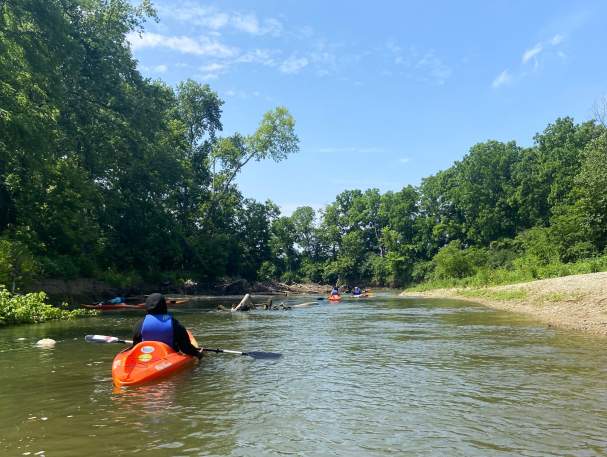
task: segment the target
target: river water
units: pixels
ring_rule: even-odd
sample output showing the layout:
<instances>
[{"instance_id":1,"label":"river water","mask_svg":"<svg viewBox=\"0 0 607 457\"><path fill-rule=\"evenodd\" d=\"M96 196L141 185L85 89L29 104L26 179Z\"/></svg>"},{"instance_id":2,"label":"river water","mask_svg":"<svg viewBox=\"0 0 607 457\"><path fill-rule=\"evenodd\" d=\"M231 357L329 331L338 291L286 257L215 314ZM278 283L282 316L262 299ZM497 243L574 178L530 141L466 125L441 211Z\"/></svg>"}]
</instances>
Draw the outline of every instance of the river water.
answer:
<instances>
[{"instance_id":1,"label":"river water","mask_svg":"<svg viewBox=\"0 0 607 457\"><path fill-rule=\"evenodd\" d=\"M121 346L86 344L82 336L92 333L129 337L132 326L141 316L139 312L115 313L89 319L0 329L0 455L88 456L140 455L151 456L280 456L285 455L308 456L584 456L607 455L607 358L603 339L550 328L522 317L452 300L400 298L381 294L370 299L346 300L336 305L323 304L289 311L257 311L245 314L215 312L215 302L193 302L173 313L207 347L282 352L282 359L265 361L230 355L210 354L194 367L157 384L115 391L111 381L111 361ZM55 349L36 349L33 344L44 336L58 341Z\"/></svg>"}]
</instances>

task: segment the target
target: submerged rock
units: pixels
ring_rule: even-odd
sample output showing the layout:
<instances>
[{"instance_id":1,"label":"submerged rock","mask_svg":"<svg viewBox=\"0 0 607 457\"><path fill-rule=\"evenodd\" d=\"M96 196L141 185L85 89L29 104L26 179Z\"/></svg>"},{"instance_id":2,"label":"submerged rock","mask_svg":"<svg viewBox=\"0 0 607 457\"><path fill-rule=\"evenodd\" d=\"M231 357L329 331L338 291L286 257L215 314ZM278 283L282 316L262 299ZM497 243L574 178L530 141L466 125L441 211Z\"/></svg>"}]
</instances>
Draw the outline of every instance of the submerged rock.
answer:
<instances>
[{"instance_id":1,"label":"submerged rock","mask_svg":"<svg viewBox=\"0 0 607 457\"><path fill-rule=\"evenodd\" d=\"M52 348L55 346L56 342L55 340L47 338L45 338L40 340L36 342L36 347L43 348Z\"/></svg>"}]
</instances>

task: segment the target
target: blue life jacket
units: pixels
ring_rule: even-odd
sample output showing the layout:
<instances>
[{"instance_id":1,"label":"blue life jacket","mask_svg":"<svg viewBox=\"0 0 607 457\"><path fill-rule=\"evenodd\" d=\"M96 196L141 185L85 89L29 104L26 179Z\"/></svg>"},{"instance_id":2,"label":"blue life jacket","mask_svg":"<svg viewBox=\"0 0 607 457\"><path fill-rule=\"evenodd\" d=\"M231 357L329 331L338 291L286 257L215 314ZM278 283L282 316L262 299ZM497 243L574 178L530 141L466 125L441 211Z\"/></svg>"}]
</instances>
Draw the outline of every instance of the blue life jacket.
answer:
<instances>
[{"instance_id":1,"label":"blue life jacket","mask_svg":"<svg viewBox=\"0 0 607 457\"><path fill-rule=\"evenodd\" d=\"M142 341L159 341L173 347L173 325L172 316L169 314L160 314L158 315L148 314L145 318L141 329Z\"/></svg>"},{"instance_id":2,"label":"blue life jacket","mask_svg":"<svg viewBox=\"0 0 607 457\"><path fill-rule=\"evenodd\" d=\"M353 293L353 294L357 295L361 294L361 289L359 287L355 287Z\"/></svg>"}]
</instances>

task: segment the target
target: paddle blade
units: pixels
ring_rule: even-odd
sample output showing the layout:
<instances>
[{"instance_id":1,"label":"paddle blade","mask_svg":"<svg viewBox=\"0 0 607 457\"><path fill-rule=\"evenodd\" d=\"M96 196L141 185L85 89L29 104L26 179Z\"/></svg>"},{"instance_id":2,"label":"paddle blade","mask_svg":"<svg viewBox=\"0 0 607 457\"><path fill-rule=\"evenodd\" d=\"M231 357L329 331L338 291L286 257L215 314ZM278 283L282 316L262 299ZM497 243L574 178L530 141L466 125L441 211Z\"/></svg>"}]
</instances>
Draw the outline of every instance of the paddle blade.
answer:
<instances>
[{"instance_id":1,"label":"paddle blade","mask_svg":"<svg viewBox=\"0 0 607 457\"><path fill-rule=\"evenodd\" d=\"M254 352L247 352L243 354L251 357L257 359L278 359L282 357L282 354L278 353L266 352L252 351Z\"/></svg>"},{"instance_id":2,"label":"paddle blade","mask_svg":"<svg viewBox=\"0 0 607 457\"><path fill-rule=\"evenodd\" d=\"M117 338L117 337L101 335L87 335L85 336L85 340L86 342L106 344L111 343L127 343L127 341Z\"/></svg>"}]
</instances>

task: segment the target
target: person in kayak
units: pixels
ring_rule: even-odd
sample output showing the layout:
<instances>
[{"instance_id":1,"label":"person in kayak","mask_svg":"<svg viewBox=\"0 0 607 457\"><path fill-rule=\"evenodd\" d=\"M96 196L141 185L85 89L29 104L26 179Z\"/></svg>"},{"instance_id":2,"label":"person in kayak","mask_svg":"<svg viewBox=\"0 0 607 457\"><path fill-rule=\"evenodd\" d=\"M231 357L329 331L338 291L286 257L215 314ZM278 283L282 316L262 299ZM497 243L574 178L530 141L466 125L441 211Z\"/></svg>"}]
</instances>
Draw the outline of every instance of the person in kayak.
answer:
<instances>
[{"instance_id":1,"label":"person in kayak","mask_svg":"<svg viewBox=\"0 0 607 457\"><path fill-rule=\"evenodd\" d=\"M331 297L334 296L338 296L339 294L339 290L337 286L334 286L332 290L331 291L330 295Z\"/></svg>"},{"instance_id":2,"label":"person in kayak","mask_svg":"<svg viewBox=\"0 0 607 457\"><path fill-rule=\"evenodd\" d=\"M203 353L201 349L197 348L191 344L189 336L185 328L178 320L172 317L168 312L166 301L164 296L159 293L155 293L148 296L145 301L145 307L147 311L146 317L138 322L134 328L133 339L133 346L142 341L158 341L163 342L170 346L177 351L196 357L200 359Z\"/></svg>"},{"instance_id":3,"label":"person in kayak","mask_svg":"<svg viewBox=\"0 0 607 457\"><path fill-rule=\"evenodd\" d=\"M102 307L104 305L110 305L123 304L127 301L125 297L118 296L111 299L103 301L96 303L96 306Z\"/></svg>"},{"instance_id":4,"label":"person in kayak","mask_svg":"<svg viewBox=\"0 0 607 457\"><path fill-rule=\"evenodd\" d=\"M355 286L352 293L354 294L352 295L360 295L362 294L362 290L357 286Z\"/></svg>"}]
</instances>

